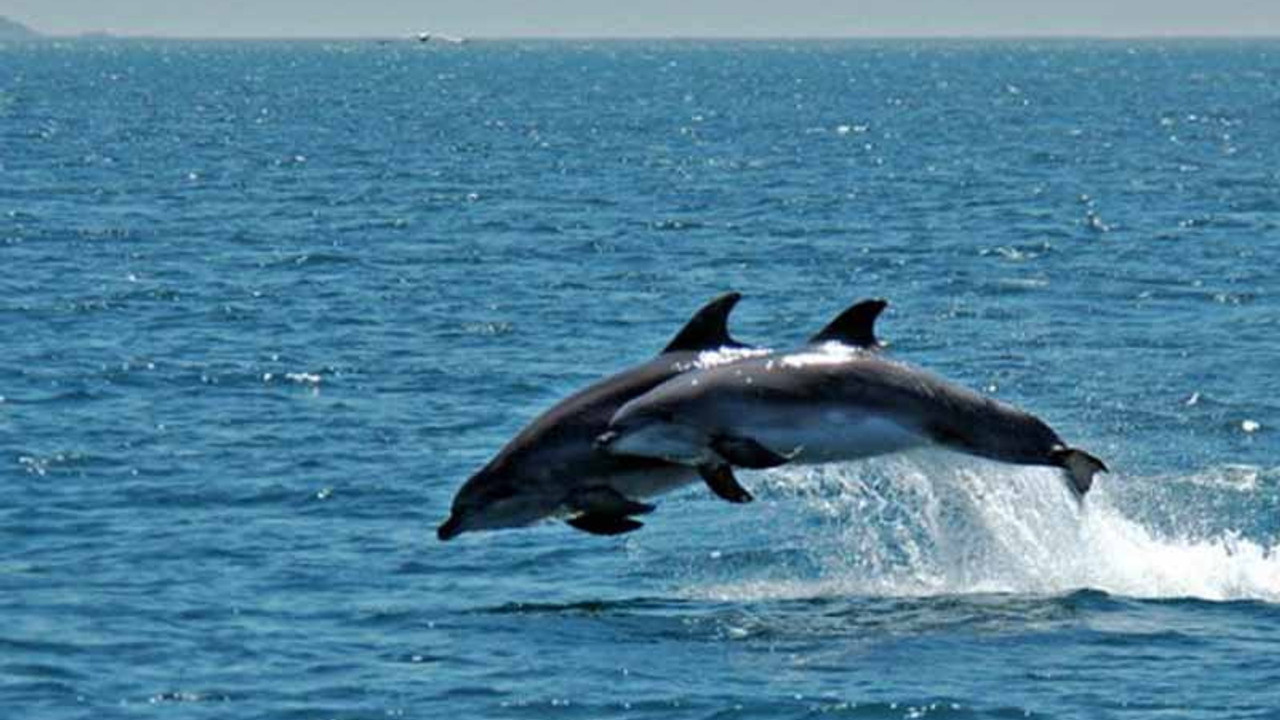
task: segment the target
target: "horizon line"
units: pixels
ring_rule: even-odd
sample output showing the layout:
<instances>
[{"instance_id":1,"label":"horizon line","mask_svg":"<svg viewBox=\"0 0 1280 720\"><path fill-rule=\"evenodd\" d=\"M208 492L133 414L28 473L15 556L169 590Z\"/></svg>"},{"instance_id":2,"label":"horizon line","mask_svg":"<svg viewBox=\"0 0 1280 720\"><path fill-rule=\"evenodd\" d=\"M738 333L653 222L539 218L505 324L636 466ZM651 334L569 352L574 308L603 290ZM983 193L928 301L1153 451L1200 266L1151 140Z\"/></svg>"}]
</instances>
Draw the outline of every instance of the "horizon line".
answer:
<instances>
[{"instance_id":1,"label":"horizon line","mask_svg":"<svg viewBox=\"0 0 1280 720\"><path fill-rule=\"evenodd\" d=\"M1126 33L1040 33L995 32L991 33L954 33L805 34L785 35L749 34L647 34L625 35L566 34L562 35L528 34L512 34L471 36L440 33L440 38L451 37L471 42L535 41L619 42L634 41L762 41L921 40L1093 40L1116 41L1165 40L1280 40L1280 32L1260 33L1246 32L1198 33L1156 32ZM176 40L199 41L398 41L421 42L415 33L387 35L379 34L344 35L222 35L129 33L106 30L92 30L83 32L54 34L35 31L35 37L22 39L28 41L53 40Z\"/></svg>"}]
</instances>

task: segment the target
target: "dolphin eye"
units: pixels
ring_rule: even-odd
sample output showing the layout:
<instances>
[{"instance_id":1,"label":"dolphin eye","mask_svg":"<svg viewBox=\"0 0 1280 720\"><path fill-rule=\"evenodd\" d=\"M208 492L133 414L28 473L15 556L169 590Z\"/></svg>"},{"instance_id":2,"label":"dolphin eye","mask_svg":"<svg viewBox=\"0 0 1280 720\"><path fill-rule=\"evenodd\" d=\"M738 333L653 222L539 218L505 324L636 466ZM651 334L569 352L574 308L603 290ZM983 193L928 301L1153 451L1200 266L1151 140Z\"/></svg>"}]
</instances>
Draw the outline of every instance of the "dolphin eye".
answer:
<instances>
[{"instance_id":1,"label":"dolphin eye","mask_svg":"<svg viewBox=\"0 0 1280 720\"><path fill-rule=\"evenodd\" d=\"M672 411L663 409L656 412L656 416L658 420L669 423L674 422L675 416Z\"/></svg>"}]
</instances>

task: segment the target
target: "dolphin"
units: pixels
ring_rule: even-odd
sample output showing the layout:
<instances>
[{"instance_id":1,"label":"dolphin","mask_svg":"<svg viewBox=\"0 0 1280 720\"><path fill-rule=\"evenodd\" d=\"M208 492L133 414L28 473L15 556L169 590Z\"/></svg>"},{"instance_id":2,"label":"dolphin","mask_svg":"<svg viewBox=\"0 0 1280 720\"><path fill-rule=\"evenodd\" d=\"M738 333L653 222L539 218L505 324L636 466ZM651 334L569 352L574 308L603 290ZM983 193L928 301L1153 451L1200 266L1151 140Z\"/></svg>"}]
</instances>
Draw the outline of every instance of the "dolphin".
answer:
<instances>
[{"instance_id":1,"label":"dolphin","mask_svg":"<svg viewBox=\"0 0 1280 720\"><path fill-rule=\"evenodd\" d=\"M887 302L872 299L853 307L797 351L753 357L726 365L695 370L673 378L619 408L596 443L609 452L658 458L695 467L710 483L735 467L758 468L855 460L933 444L963 453L1014 464L1063 467L1068 486L1079 500L1089 491L1095 473L1108 470L1103 462L1084 451L1070 447L1045 422L1028 413L891 358L879 351L872 324Z\"/></svg>"},{"instance_id":2,"label":"dolphin","mask_svg":"<svg viewBox=\"0 0 1280 720\"><path fill-rule=\"evenodd\" d=\"M655 358L597 382L568 397L533 420L461 486L453 500L450 517L437 529L438 538L445 542L463 532L525 526L549 517L566 517L570 526L591 534L612 535L637 530L643 524L631 516L652 512L655 506L639 501L699 480L699 474L687 466L657 458L620 456L595 449L593 440L606 430L609 419L621 405L685 371L766 351L755 350L734 340L727 331L727 318L742 295L732 292L716 297L700 309ZM730 475L717 474L717 493L735 493L741 489Z\"/></svg>"}]
</instances>

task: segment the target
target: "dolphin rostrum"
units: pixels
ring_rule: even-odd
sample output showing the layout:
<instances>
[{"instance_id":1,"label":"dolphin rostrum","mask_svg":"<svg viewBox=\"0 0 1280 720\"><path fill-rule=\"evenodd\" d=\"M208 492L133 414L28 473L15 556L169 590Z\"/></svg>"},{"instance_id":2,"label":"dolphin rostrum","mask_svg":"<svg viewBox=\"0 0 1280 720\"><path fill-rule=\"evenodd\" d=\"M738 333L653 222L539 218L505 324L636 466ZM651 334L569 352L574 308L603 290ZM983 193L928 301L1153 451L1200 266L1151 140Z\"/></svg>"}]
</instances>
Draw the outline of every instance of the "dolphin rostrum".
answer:
<instances>
[{"instance_id":1,"label":"dolphin rostrum","mask_svg":"<svg viewBox=\"0 0 1280 720\"><path fill-rule=\"evenodd\" d=\"M694 466L711 482L734 466L756 468L855 460L933 443L959 452L1009 463L1061 467L1077 499L1089 491L1094 473L1108 470L1103 462L1084 451L1067 446L1047 424L1031 414L949 382L877 352L872 324L887 303L879 299L856 304L798 351L754 357L677 376L622 406L596 444L613 453L653 457Z\"/></svg>"},{"instance_id":2,"label":"dolphin rostrum","mask_svg":"<svg viewBox=\"0 0 1280 720\"><path fill-rule=\"evenodd\" d=\"M654 506L640 501L698 480L699 474L687 466L655 458L618 456L595 448L594 439L606 430L609 419L621 405L679 374L702 365L723 362L760 352L734 341L727 331L727 318L741 296L733 291L716 298L701 308L654 359L599 381L566 398L532 421L459 489L453 501L450 517L436 531L443 541L468 531L525 526L549 517L567 517L568 524L587 533L610 535L636 530L643 525L632 516L652 511ZM717 475L717 493L727 483L737 486L730 473Z\"/></svg>"}]
</instances>

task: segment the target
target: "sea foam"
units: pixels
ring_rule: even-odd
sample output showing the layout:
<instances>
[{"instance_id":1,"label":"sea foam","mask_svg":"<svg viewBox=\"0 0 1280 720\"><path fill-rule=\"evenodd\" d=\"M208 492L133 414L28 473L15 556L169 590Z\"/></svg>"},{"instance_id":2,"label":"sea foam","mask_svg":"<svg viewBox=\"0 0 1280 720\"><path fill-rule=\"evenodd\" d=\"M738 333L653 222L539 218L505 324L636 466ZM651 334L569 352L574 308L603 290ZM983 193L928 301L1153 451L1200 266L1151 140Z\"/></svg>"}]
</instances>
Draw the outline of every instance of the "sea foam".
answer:
<instances>
[{"instance_id":1,"label":"sea foam","mask_svg":"<svg viewBox=\"0 0 1280 720\"><path fill-rule=\"evenodd\" d=\"M789 469L756 476L780 503L801 505L778 514L802 521L806 551L820 570L799 572L792 578L774 568L762 573L689 589L692 595L725 599L779 599L847 595L921 596L982 593L1061 594L1087 589L1136 598L1194 598L1217 601L1246 600L1280 602L1280 544L1207 522L1188 523L1191 527L1160 528L1138 518L1158 515L1160 508L1129 508L1142 493L1112 493L1110 483L1147 483L1140 477L1105 475L1081 505L1073 499L1056 469L1002 465L933 450L863 463ZM1187 508L1177 508L1180 517L1187 517Z\"/></svg>"}]
</instances>

